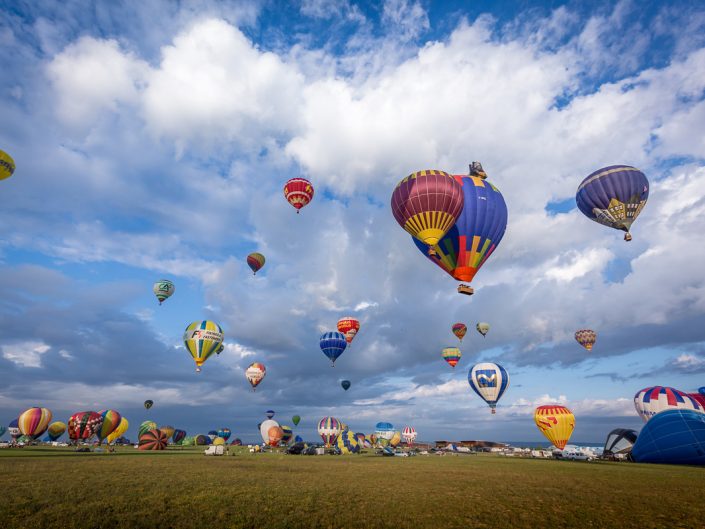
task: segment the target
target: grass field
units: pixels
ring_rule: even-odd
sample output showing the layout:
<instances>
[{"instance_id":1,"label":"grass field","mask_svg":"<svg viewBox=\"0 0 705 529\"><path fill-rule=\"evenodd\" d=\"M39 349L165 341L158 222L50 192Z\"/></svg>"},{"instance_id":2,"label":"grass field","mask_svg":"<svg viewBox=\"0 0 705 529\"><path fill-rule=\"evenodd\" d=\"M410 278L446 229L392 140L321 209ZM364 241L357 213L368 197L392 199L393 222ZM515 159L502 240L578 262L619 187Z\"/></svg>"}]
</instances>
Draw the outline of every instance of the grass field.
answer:
<instances>
[{"instance_id":1,"label":"grass field","mask_svg":"<svg viewBox=\"0 0 705 529\"><path fill-rule=\"evenodd\" d=\"M147 454L127 447L114 454L76 454L70 449L33 448L0 450L0 528L127 528L131 527L190 528L264 527L269 528L389 527L398 528L589 528L705 528L705 468L598 462L576 462L506 458L491 455L400 458L367 455L347 456L296 456L240 453L236 456L204 457L200 450L173 450Z\"/></svg>"}]
</instances>

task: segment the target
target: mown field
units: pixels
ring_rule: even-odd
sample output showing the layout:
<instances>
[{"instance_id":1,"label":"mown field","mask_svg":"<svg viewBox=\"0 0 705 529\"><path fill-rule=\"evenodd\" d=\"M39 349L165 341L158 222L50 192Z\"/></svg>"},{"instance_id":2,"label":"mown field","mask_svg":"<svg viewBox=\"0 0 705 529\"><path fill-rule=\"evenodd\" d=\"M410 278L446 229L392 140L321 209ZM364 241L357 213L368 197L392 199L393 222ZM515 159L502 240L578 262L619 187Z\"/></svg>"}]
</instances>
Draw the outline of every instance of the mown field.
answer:
<instances>
[{"instance_id":1,"label":"mown field","mask_svg":"<svg viewBox=\"0 0 705 529\"><path fill-rule=\"evenodd\" d=\"M129 447L112 454L77 454L68 449L27 448L0 451L0 526L4 528L128 528L132 527L189 528L267 527L271 528L379 528L570 528L705 528L705 468L598 462L593 463L505 458L490 455L422 456L411 458L386 458L370 455L342 456L296 456L240 453L234 456L206 457L194 449L143 454Z\"/></svg>"}]
</instances>

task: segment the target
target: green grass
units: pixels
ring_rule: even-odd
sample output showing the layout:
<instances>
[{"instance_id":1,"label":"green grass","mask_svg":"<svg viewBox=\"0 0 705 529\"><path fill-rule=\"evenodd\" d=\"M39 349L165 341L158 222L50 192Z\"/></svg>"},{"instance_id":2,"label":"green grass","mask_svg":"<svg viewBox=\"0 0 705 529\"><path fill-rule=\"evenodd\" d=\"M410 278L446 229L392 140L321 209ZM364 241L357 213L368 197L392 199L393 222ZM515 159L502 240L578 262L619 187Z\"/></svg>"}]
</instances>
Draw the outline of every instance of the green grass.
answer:
<instances>
[{"instance_id":1,"label":"green grass","mask_svg":"<svg viewBox=\"0 0 705 529\"><path fill-rule=\"evenodd\" d=\"M142 453L127 447L114 454L77 454L68 449L36 448L0 450L0 525L4 528L114 528L147 527L169 528L248 527L286 528L311 527L473 528L678 528L701 529L705 527L705 468L598 462L594 463L504 458L490 455L400 458L369 456L293 456L239 452L238 456L204 457L199 449L174 450L158 453Z\"/></svg>"}]
</instances>

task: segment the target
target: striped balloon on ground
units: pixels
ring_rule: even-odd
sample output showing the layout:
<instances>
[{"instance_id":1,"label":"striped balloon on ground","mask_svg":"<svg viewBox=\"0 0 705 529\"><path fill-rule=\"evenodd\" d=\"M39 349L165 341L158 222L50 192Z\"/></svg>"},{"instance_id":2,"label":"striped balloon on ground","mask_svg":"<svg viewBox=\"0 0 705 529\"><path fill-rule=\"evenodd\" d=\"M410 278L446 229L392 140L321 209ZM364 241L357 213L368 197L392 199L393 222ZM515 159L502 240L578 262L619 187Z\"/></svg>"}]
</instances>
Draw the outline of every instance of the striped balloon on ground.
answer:
<instances>
[{"instance_id":1,"label":"striped balloon on ground","mask_svg":"<svg viewBox=\"0 0 705 529\"><path fill-rule=\"evenodd\" d=\"M92 411L74 413L69 419L68 426L69 438L72 440L86 440L94 436L101 427L103 419L100 414Z\"/></svg>"},{"instance_id":2,"label":"striped balloon on ground","mask_svg":"<svg viewBox=\"0 0 705 529\"><path fill-rule=\"evenodd\" d=\"M48 408L33 407L24 411L18 418L18 427L23 435L33 438L37 438L46 431L52 418L52 413Z\"/></svg>"},{"instance_id":3,"label":"striped balloon on ground","mask_svg":"<svg viewBox=\"0 0 705 529\"><path fill-rule=\"evenodd\" d=\"M331 446L335 441L341 431L341 424L335 417L325 417L319 421L317 429L318 433L327 447Z\"/></svg>"},{"instance_id":4,"label":"striped balloon on ground","mask_svg":"<svg viewBox=\"0 0 705 529\"><path fill-rule=\"evenodd\" d=\"M143 421L145 422L141 423L138 429L138 438L142 436L145 433L151 430L159 428L155 422L151 421Z\"/></svg>"},{"instance_id":5,"label":"striped balloon on ground","mask_svg":"<svg viewBox=\"0 0 705 529\"><path fill-rule=\"evenodd\" d=\"M140 436L138 446L139 450L165 450L166 448L168 439L165 433L158 429L152 429Z\"/></svg>"},{"instance_id":6,"label":"striped balloon on ground","mask_svg":"<svg viewBox=\"0 0 705 529\"><path fill-rule=\"evenodd\" d=\"M174 444L181 444L184 439L186 436L186 431L179 429L175 429L172 436L172 440Z\"/></svg>"},{"instance_id":7,"label":"striped balloon on ground","mask_svg":"<svg viewBox=\"0 0 705 529\"><path fill-rule=\"evenodd\" d=\"M654 386L643 389L636 393L634 399L634 403L636 410L644 422L646 422L655 415L666 410L673 409L686 409L700 412L704 412L703 406L693 397L675 388L659 386Z\"/></svg>"},{"instance_id":8,"label":"striped balloon on ground","mask_svg":"<svg viewBox=\"0 0 705 529\"><path fill-rule=\"evenodd\" d=\"M575 426L575 418L573 414L567 407L560 405L544 405L536 408L534 418L536 424L538 428L543 434L553 445L562 450L566 445L571 436Z\"/></svg>"},{"instance_id":9,"label":"striped balloon on ground","mask_svg":"<svg viewBox=\"0 0 705 529\"><path fill-rule=\"evenodd\" d=\"M341 454L346 454L359 453L360 449L360 445L357 438L355 433L350 431L346 429L339 434L335 441L336 447L340 450Z\"/></svg>"},{"instance_id":10,"label":"striped balloon on ground","mask_svg":"<svg viewBox=\"0 0 705 529\"><path fill-rule=\"evenodd\" d=\"M417 436L416 430L411 426L406 426L402 431L401 435L403 440L408 446L412 446Z\"/></svg>"},{"instance_id":11,"label":"striped balloon on ground","mask_svg":"<svg viewBox=\"0 0 705 529\"><path fill-rule=\"evenodd\" d=\"M592 220L606 226L626 232L624 239L627 241L631 240L630 228L646 204L649 194L649 183L644 173L634 167L623 165L615 165L599 169L586 177L581 183L576 194L576 203L581 212Z\"/></svg>"},{"instance_id":12,"label":"striped balloon on ground","mask_svg":"<svg viewBox=\"0 0 705 529\"><path fill-rule=\"evenodd\" d=\"M121 421L121 417L120 413L114 410L102 410L98 412L102 416L103 420L100 428L96 434L100 443L110 435L119 425Z\"/></svg>"}]
</instances>

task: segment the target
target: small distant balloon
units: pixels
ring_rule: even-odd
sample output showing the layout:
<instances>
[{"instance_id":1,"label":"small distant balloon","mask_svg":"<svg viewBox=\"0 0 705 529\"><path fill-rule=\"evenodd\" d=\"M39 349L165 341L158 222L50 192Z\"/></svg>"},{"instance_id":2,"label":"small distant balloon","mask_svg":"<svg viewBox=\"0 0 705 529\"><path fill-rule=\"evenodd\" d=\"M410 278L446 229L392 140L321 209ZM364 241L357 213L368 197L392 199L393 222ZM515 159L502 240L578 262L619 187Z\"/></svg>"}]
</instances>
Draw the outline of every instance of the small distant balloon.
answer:
<instances>
[{"instance_id":1,"label":"small distant balloon","mask_svg":"<svg viewBox=\"0 0 705 529\"><path fill-rule=\"evenodd\" d=\"M314 189L311 182L303 178L292 178L285 183L284 190L284 195L286 199L296 210L297 214L299 213L300 209L310 203L314 195Z\"/></svg>"},{"instance_id":2,"label":"small distant balloon","mask_svg":"<svg viewBox=\"0 0 705 529\"><path fill-rule=\"evenodd\" d=\"M146 409L150 409L153 405L154 404L153 400L146 400L144 403L145 410Z\"/></svg>"},{"instance_id":3,"label":"small distant balloon","mask_svg":"<svg viewBox=\"0 0 705 529\"><path fill-rule=\"evenodd\" d=\"M442 357L453 369L457 364L462 356L460 349L456 347L447 347L442 350Z\"/></svg>"},{"instance_id":4,"label":"small distant balloon","mask_svg":"<svg viewBox=\"0 0 705 529\"><path fill-rule=\"evenodd\" d=\"M343 380L341 383L342 388L346 391L351 387L351 382L348 380Z\"/></svg>"},{"instance_id":5,"label":"small distant balloon","mask_svg":"<svg viewBox=\"0 0 705 529\"><path fill-rule=\"evenodd\" d=\"M489 323L484 322L480 322L476 324L476 330L484 337L486 336L490 329L490 327Z\"/></svg>"},{"instance_id":6,"label":"small distant balloon","mask_svg":"<svg viewBox=\"0 0 705 529\"><path fill-rule=\"evenodd\" d=\"M455 336L462 342L463 339L467 332L467 327L465 324L461 323L455 323L452 327L452 331Z\"/></svg>"},{"instance_id":7,"label":"small distant balloon","mask_svg":"<svg viewBox=\"0 0 705 529\"><path fill-rule=\"evenodd\" d=\"M575 332L575 337L576 341L588 351L591 351L596 341L596 332L592 330L588 329L582 329Z\"/></svg>"},{"instance_id":8,"label":"small distant balloon","mask_svg":"<svg viewBox=\"0 0 705 529\"><path fill-rule=\"evenodd\" d=\"M254 362L249 366L245 372L245 375L255 392L256 388L262 381L266 375L266 369L263 364L258 362Z\"/></svg>"},{"instance_id":9,"label":"small distant balloon","mask_svg":"<svg viewBox=\"0 0 705 529\"><path fill-rule=\"evenodd\" d=\"M347 344L350 345L355 337L360 328L360 324L359 320L350 316L347 316L342 318L338 321L337 326L338 331L344 335L346 340Z\"/></svg>"},{"instance_id":10,"label":"small distant balloon","mask_svg":"<svg viewBox=\"0 0 705 529\"><path fill-rule=\"evenodd\" d=\"M247 257L247 263L253 272L254 275L264 266L265 262L265 257L263 254L256 252L250 253Z\"/></svg>"},{"instance_id":11,"label":"small distant balloon","mask_svg":"<svg viewBox=\"0 0 705 529\"><path fill-rule=\"evenodd\" d=\"M301 419L302 418L298 415L295 415L292 417L292 421L296 427L299 423Z\"/></svg>"},{"instance_id":12,"label":"small distant balloon","mask_svg":"<svg viewBox=\"0 0 705 529\"><path fill-rule=\"evenodd\" d=\"M175 291L175 286L173 282L169 280L165 279L160 280L155 282L153 286L153 291L158 300L160 305L168 298L172 296Z\"/></svg>"}]
</instances>

